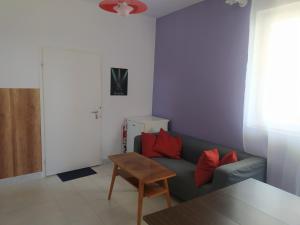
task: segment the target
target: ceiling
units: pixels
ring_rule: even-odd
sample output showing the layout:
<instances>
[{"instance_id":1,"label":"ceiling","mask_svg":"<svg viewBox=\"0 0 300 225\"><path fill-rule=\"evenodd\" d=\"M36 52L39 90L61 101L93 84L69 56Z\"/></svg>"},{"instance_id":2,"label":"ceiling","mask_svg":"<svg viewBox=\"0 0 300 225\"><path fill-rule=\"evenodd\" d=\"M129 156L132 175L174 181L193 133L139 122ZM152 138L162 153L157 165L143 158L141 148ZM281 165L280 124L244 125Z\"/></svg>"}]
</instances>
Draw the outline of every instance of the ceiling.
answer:
<instances>
[{"instance_id":1,"label":"ceiling","mask_svg":"<svg viewBox=\"0 0 300 225\"><path fill-rule=\"evenodd\" d=\"M197 3L202 1L204 0L141 0L144 2L148 5L149 9L148 10L145 14L151 16L157 17L161 17L167 15L171 13L179 10Z\"/></svg>"},{"instance_id":2,"label":"ceiling","mask_svg":"<svg viewBox=\"0 0 300 225\"><path fill-rule=\"evenodd\" d=\"M167 15L171 13L187 7L205 0L140 0L147 4L149 8L147 12L145 14L149 16L156 17L161 17ZM102 0L83 0L89 2L94 3L96 2L98 3Z\"/></svg>"}]
</instances>

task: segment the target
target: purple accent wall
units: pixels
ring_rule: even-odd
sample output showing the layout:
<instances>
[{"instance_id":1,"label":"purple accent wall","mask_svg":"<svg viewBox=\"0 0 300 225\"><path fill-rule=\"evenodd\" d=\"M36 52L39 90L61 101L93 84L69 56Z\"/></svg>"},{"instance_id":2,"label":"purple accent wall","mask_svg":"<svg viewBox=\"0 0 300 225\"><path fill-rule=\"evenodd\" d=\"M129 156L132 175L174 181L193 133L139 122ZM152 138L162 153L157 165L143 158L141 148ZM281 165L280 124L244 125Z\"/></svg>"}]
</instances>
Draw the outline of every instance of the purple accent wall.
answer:
<instances>
[{"instance_id":1,"label":"purple accent wall","mask_svg":"<svg viewBox=\"0 0 300 225\"><path fill-rule=\"evenodd\" d=\"M171 130L206 140L232 147L242 149L243 143L242 137L245 82L248 47L250 4L244 8L227 6L223 0L208 0L161 18L157 22L155 70L154 87L153 114L159 116L171 119Z\"/></svg>"}]
</instances>

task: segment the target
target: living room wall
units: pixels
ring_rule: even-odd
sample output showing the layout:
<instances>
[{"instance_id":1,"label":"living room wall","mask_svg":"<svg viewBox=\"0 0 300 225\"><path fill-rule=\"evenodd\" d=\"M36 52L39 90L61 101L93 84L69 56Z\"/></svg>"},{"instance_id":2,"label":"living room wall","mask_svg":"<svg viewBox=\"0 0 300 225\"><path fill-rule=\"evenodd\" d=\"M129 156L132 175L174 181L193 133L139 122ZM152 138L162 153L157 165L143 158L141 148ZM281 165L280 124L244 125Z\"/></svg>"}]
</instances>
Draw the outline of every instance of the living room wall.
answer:
<instances>
[{"instance_id":1,"label":"living room wall","mask_svg":"<svg viewBox=\"0 0 300 225\"><path fill-rule=\"evenodd\" d=\"M159 19L157 23L154 86L153 115L169 118L171 122L171 130L235 148L242 148L243 144L242 132L243 128L243 116L245 81L246 73L249 27L250 4L244 8L226 5L223 0L208 0Z\"/></svg>"},{"instance_id":2,"label":"living room wall","mask_svg":"<svg viewBox=\"0 0 300 225\"><path fill-rule=\"evenodd\" d=\"M156 19L145 15L141 15L124 18L99 10L97 0L28 0L24 1L16 0L0 0L0 9L0 84L0 88L42 88L41 77L41 66L42 48L74 49L92 52L100 55L102 59L102 78L103 83L102 100L103 112L102 127L103 131L102 144L102 158L104 159L109 155L121 152L121 127L123 120L127 117L139 115L150 115L152 111L153 81L154 65L155 33ZM128 96L110 96L110 71L111 67L129 68Z\"/></svg>"}]
</instances>

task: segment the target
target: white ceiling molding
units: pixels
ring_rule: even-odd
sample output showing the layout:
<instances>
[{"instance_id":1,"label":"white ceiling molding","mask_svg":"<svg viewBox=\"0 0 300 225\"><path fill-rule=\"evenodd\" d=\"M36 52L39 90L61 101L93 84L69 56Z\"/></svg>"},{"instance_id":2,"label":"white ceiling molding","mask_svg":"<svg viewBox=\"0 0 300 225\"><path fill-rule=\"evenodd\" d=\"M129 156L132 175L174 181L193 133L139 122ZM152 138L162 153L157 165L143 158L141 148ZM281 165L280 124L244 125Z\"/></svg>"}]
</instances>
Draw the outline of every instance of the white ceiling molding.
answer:
<instances>
[{"instance_id":1,"label":"white ceiling molding","mask_svg":"<svg viewBox=\"0 0 300 225\"><path fill-rule=\"evenodd\" d=\"M230 5L239 4L240 7L245 7L247 5L248 1L249 0L225 0L225 3Z\"/></svg>"}]
</instances>

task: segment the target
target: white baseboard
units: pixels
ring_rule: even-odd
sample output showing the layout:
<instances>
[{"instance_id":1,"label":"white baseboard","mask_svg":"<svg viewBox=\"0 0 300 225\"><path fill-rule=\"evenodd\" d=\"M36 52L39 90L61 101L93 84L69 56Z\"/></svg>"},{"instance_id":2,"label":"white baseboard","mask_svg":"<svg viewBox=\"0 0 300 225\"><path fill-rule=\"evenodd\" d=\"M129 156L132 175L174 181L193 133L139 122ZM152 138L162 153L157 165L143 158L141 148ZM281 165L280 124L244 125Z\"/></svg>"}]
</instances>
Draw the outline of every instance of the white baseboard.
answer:
<instances>
[{"instance_id":1,"label":"white baseboard","mask_svg":"<svg viewBox=\"0 0 300 225\"><path fill-rule=\"evenodd\" d=\"M30 174L14 177L2 179L0 179L0 185L9 184L13 184L34 180L44 178L45 176L44 172L39 172L31 174ZM103 160L90 164L89 167L91 167L100 166L110 162L110 160L108 159L104 160ZM51 176L53 175L49 175L47 176Z\"/></svg>"},{"instance_id":2,"label":"white baseboard","mask_svg":"<svg viewBox=\"0 0 300 225\"><path fill-rule=\"evenodd\" d=\"M43 172L39 172L31 174L30 174L14 177L10 178L0 179L0 185L5 184L13 184L22 182L27 181L33 180L40 179L44 177Z\"/></svg>"},{"instance_id":3,"label":"white baseboard","mask_svg":"<svg viewBox=\"0 0 300 225\"><path fill-rule=\"evenodd\" d=\"M106 158L104 159L102 159L102 161L100 165L101 166L107 164L112 163L110 159Z\"/></svg>"}]
</instances>

